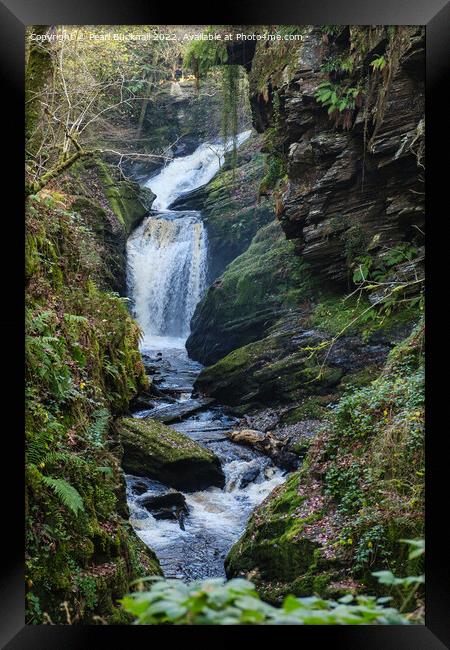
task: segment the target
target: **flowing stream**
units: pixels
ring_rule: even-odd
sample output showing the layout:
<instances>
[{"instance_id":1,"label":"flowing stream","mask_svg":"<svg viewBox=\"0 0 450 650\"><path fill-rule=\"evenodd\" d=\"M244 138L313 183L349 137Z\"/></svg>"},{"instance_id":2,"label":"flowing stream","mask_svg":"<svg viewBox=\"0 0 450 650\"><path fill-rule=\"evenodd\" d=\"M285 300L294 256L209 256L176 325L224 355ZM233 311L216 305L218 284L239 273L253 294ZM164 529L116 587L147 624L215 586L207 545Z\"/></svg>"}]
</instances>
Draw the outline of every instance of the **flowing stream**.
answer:
<instances>
[{"instance_id":1,"label":"flowing stream","mask_svg":"<svg viewBox=\"0 0 450 650\"><path fill-rule=\"evenodd\" d=\"M230 145L204 143L188 156L176 158L146 183L157 196L151 213L131 235L127 244L128 266L128 288L133 314L145 333L141 352L146 363L156 369L154 380L163 397L148 408L134 413L134 417L152 417L172 402L163 398L165 393L180 402L190 402L194 380L203 366L188 358L184 345L193 313L206 288L207 266L207 238L200 211L170 211L170 205L180 196L207 183L217 172ZM176 519L157 519L142 505L146 497L159 494L166 488L155 481L139 477L127 476L127 495L132 524L140 538L157 553L166 577L177 577L187 580L224 575L224 558L234 542L239 538L252 511L284 479L282 472L266 457L248 448L232 443L226 435L237 422L223 407L214 405L171 426L213 451L220 460L227 481L223 489L215 487L185 494L188 510L182 526ZM238 146L250 135L250 131L238 135Z\"/></svg>"}]
</instances>

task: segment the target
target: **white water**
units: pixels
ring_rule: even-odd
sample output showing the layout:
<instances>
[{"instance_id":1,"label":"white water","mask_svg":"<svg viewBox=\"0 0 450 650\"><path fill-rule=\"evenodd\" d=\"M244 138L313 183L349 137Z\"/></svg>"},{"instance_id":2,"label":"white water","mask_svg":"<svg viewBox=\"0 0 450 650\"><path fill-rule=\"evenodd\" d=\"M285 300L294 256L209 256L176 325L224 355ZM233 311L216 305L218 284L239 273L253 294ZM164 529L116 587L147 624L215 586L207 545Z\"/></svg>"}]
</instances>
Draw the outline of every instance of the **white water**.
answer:
<instances>
[{"instance_id":1,"label":"white water","mask_svg":"<svg viewBox=\"0 0 450 650\"><path fill-rule=\"evenodd\" d=\"M190 155L176 158L163 168L163 170L146 182L145 186L150 188L157 196L151 209L161 211L166 209L178 198L184 194L202 186L210 181L219 170L224 161L224 154L232 148L233 144L231 139L226 144L222 142L214 143L203 143ZM236 145L240 146L252 134L250 130L237 134Z\"/></svg>"},{"instance_id":2,"label":"white water","mask_svg":"<svg viewBox=\"0 0 450 650\"><path fill-rule=\"evenodd\" d=\"M128 282L129 292L133 299L133 313L144 333L144 347L163 346L182 347L189 333L189 326L195 307L205 290L207 253L206 232L198 212L191 211L182 213L169 212L157 217L151 216L146 218L129 239L127 244L128 264Z\"/></svg>"},{"instance_id":3,"label":"white water","mask_svg":"<svg viewBox=\"0 0 450 650\"><path fill-rule=\"evenodd\" d=\"M190 322L197 304L201 299L206 288L207 254L207 237L200 213L196 211L169 211L168 206L178 197L209 182L217 172L224 160L224 153L233 146L231 140L226 143L203 143L190 155L174 159L146 184L157 196L152 209L158 211L145 218L142 224L136 229L127 242L127 275L128 293L132 298L132 311L144 334L142 348L182 348L189 333ZM237 134L237 147L251 135L251 130Z\"/></svg>"},{"instance_id":4,"label":"white water","mask_svg":"<svg viewBox=\"0 0 450 650\"><path fill-rule=\"evenodd\" d=\"M131 522L139 537L157 553L166 577L177 577L190 580L202 577L224 576L223 562L228 551L239 538L253 509L277 486L284 481L281 470L272 468L266 458L249 460L237 459L222 465L227 479L225 489L214 487L185 495L189 513L184 522L185 530L181 530L177 521L171 520L157 520L139 504L140 498L133 495L133 479L128 476L127 491ZM266 472L273 474L267 480L262 473L258 480L244 488L239 487L239 479L248 468L256 463L263 467L267 465Z\"/></svg>"}]
</instances>

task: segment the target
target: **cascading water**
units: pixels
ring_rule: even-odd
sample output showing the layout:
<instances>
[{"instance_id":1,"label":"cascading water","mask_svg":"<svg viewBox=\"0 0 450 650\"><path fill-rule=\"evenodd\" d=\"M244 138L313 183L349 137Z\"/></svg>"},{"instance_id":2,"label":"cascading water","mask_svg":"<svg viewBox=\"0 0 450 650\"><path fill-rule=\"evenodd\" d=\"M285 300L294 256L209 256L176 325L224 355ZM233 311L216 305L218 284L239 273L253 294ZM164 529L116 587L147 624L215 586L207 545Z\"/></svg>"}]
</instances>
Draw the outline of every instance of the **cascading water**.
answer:
<instances>
[{"instance_id":1,"label":"cascading water","mask_svg":"<svg viewBox=\"0 0 450 650\"><path fill-rule=\"evenodd\" d=\"M144 346L163 345L182 348L189 333L189 325L196 306L206 288L207 238L200 212L194 211L170 211L169 206L180 196L207 183L216 174L224 160L225 152L231 148L232 142L225 143L203 143L190 155L174 159L146 184L156 195L152 212L134 232L127 242L128 278L128 293L132 300L133 314L144 332ZM251 130L238 135L236 141L237 147L250 136Z\"/></svg>"},{"instance_id":2,"label":"cascading water","mask_svg":"<svg viewBox=\"0 0 450 650\"><path fill-rule=\"evenodd\" d=\"M219 170L224 161L224 154L232 148L232 140L225 143L220 141L213 143L202 143L191 155L175 158L155 176L149 179L145 184L157 195L152 207L155 210L165 210L180 196L209 182ZM240 146L251 134L251 130L240 133L236 137L236 146Z\"/></svg>"},{"instance_id":3,"label":"cascading water","mask_svg":"<svg viewBox=\"0 0 450 650\"><path fill-rule=\"evenodd\" d=\"M128 284L133 300L133 313L145 334L144 345L163 344L161 337L172 338L171 345L182 346L189 333L189 325L195 308L205 290L207 253L206 232L198 212L169 212L155 217L147 217L130 238L127 245L129 273Z\"/></svg>"},{"instance_id":4,"label":"cascading water","mask_svg":"<svg viewBox=\"0 0 450 650\"><path fill-rule=\"evenodd\" d=\"M162 393L179 396L177 402L189 402L195 378L202 366L189 359L184 348L193 312L206 287L207 267L207 238L200 211L170 211L170 205L180 196L207 183L217 172L231 143L205 144L198 147L193 154L175 159L145 184L157 195L152 212L129 238L127 245L128 265L128 289L134 315L144 332L142 351L159 370L154 379ZM266 497L273 488L284 480L282 472L273 466L269 459L256 452L232 443L226 435L236 421L224 414L223 408L217 407L192 416L173 426L188 436L212 450L221 461L226 479L225 489L211 488L185 495L189 513L181 527L174 519L157 519L145 507L145 499L168 489L153 481L127 475L127 495L132 524L140 538L157 553L166 576L191 579L224 575L223 562L226 554L242 532L252 509ZM155 417L159 408L171 404L163 399L148 404L149 409L133 413L134 417ZM249 130L237 136L237 145L242 144L251 134Z\"/></svg>"}]
</instances>

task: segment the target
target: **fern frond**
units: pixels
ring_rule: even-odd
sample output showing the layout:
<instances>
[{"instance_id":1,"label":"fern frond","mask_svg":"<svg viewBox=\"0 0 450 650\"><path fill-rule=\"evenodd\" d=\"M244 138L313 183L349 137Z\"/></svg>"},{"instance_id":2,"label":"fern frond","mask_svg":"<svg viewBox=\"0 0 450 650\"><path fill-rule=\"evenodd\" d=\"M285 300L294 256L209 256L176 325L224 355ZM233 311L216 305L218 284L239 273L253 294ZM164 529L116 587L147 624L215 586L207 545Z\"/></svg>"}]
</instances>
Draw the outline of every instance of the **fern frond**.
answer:
<instances>
[{"instance_id":1,"label":"fern frond","mask_svg":"<svg viewBox=\"0 0 450 650\"><path fill-rule=\"evenodd\" d=\"M42 482L53 491L63 504L72 511L76 516L80 511L84 511L84 505L82 497L76 489L69 483L63 479L57 479L46 476L42 476Z\"/></svg>"},{"instance_id":2,"label":"fern frond","mask_svg":"<svg viewBox=\"0 0 450 650\"><path fill-rule=\"evenodd\" d=\"M101 408L93 412L92 416L93 420L91 424L88 429L87 434L92 443L96 446L101 446L103 442L104 435L108 427L110 414L107 408Z\"/></svg>"},{"instance_id":3,"label":"fern frond","mask_svg":"<svg viewBox=\"0 0 450 650\"><path fill-rule=\"evenodd\" d=\"M86 460L80 457L73 452L65 451L53 451L48 453L42 458L42 462L46 465L52 465L60 463L60 462L70 464L73 466L83 467L88 464Z\"/></svg>"}]
</instances>

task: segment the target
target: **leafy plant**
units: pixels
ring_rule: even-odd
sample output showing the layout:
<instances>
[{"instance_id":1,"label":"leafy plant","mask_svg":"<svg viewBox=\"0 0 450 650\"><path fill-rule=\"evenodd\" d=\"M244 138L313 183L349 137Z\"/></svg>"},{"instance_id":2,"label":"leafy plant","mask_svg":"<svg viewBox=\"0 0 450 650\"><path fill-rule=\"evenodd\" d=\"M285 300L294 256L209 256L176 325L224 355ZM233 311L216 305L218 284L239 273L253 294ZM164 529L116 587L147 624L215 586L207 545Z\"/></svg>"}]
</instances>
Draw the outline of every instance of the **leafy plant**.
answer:
<instances>
[{"instance_id":1,"label":"leafy plant","mask_svg":"<svg viewBox=\"0 0 450 650\"><path fill-rule=\"evenodd\" d=\"M93 420L91 424L88 429L87 433L88 437L94 446L101 447L103 443L104 435L107 429L109 422L110 414L107 408L102 408L95 411L92 415Z\"/></svg>"},{"instance_id":2,"label":"leafy plant","mask_svg":"<svg viewBox=\"0 0 450 650\"><path fill-rule=\"evenodd\" d=\"M385 600L372 597L348 595L336 601L314 597L298 598L292 595L286 597L281 607L275 607L261 600L252 583L243 579L233 579L227 582L220 578L194 582L186 584L179 580L147 579L153 581L148 591L138 591L127 596L121 602L126 611L133 615L136 619L135 623L141 625L170 624L183 625L278 625L282 624L301 625L409 624L409 620L394 609L385 607Z\"/></svg>"},{"instance_id":3,"label":"leafy plant","mask_svg":"<svg viewBox=\"0 0 450 650\"><path fill-rule=\"evenodd\" d=\"M390 570L373 572L373 576L377 578L380 583L396 589L403 601L401 607L400 611L405 611L408 605L420 587L425 584L425 575L413 576L409 576L402 578L396 577ZM409 560L414 560L425 554L425 539L403 539L402 542L408 544L411 548L408 555Z\"/></svg>"},{"instance_id":4,"label":"leafy plant","mask_svg":"<svg viewBox=\"0 0 450 650\"><path fill-rule=\"evenodd\" d=\"M63 504L71 510L75 515L84 510L84 506L82 498L77 490L72 485L63 479L57 479L46 476L42 476L42 482L53 491Z\"/></svg>"},{"instance_id":5,"label":"leafy plant","mask_svg":"<svg viewBox=\"0 0 450 650\"><path fill-rule=\"evenodd\" d=\"M353 60L349 57L345 58L337 57L328 60L322 67L322 70L326 72L337 72L348 73L352 72L354 65Z\"/></svg>"},{"instance_id":6,"label":"leafy plant","mask_svg":"<svg viewBox=\"0 0 450 650\"><path fill-rule=\"evenodd\" d=\"M374 69L372 70L377 70L381 71L386 67L387 63L386 59L383 54L379 56L376 56L372 62L371 61L370 66Z\"/></svg>"},{"instance_id":7,"label":"leafy plant","mask_svg":"<svg viewBox=\"0 0 450 650\"><path fill-rule=\"evenodd\" d=\"M328 107L328 115L336 111L352 110L355 108L357 99L361 94L361 89L357 87L343 88L339 85L328 81L320 84L315 95L316 100L325 107Z\"/></svg>"},{"instance_id":8,"label":"leafy plant","mask_svg":"<svg viewBox=\"0 0 450 650\"><path fill-rule=\"evenodd\" d=\"M202 77L206 75L209 70L214 66L226 63L228 59L228 54L226 44L222 41L212 40L196 40L191 43L185 55L183 64L186 69L191 69L196 77L197 81Z\"/></svg>"},{"instance_id":9,"label":"leafy plant","mask_svg":"<svg viewBox=\"0 0 450 650\"><path fill-rule=\"evenodd\" d=\"M342 126L346 129L350 129L352 111L361 105L362 97L362 89L358 87L344 87L339 84L327 81L320 84L315 94L315 98L318 103L322 104L323 107L328 108L328 115L336 120L336 125L342 122Z\"/></svg>"}]
</instances>

